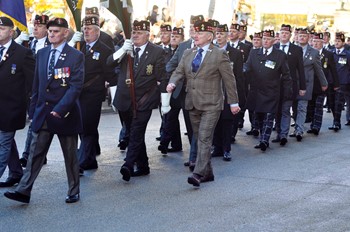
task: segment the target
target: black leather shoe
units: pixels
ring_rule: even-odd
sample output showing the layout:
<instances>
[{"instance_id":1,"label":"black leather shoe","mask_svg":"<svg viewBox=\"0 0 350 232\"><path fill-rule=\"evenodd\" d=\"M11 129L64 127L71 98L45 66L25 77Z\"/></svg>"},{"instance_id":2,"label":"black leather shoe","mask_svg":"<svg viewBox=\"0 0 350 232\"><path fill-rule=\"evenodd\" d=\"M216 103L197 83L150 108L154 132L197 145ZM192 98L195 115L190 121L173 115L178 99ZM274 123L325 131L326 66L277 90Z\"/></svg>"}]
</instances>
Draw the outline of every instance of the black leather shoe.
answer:
<instances>
[{"instance_id":1,"label":"black leather shoe","mask_svg":"<svg viewBox=\"0 0 350 232\"><path fill-rule=\"evenodd\" d=\"M0 187L11 187L19 183L21 179L22 178L9 178L4 182L0 182Z\"/></svg>"},{"instance_id":2,"label":"black leather shoe","mask_svg":"<svg viewBox=\"0 0 350 232\"><path fill-rule=\"evenodd\" d=\"M199 187L200 185L200 181L201 183L200 178L202 177L196 174L191 175L193 176L188 177L187 183L188 182L190 184L191 184L196 187Z\"/></svg>"},{"instance_id":3,"label":"black leather shoe","mask_svg":"<svg viewBox=\"0 0 350 232\"><path fill-rule=\"evenodd\" d=\"M230 152L225 152L223 156L223 160L226 161L231 161L232 158Z\"/></svg>"},{"instance_id":4,"label":"black leather shoe","mask_svg":"<svg viewBox=\"0 0 350 232\"><path fill-rule=\"evenodd\" d=\"M131 176L131 172L128 167L124 166L122 166L120 170L120 172L122 175L122 179L125 181L129 181Z\"/></svg>"},{"instance_id":5,"label":"black leather shoe","mask_svg":"<svg viewBox=\"0 0 350 232\"><path fill-rule=\"evenodd\" d=\"M126 149L128 145L127 141L123 140L121 140L118 145L118 146L120 149L121 150L126 150Z\"/></svg>"},{"instance_id":6,"label":"black leather shoe","mask_svg":"<svg viewBox=\"0 0 350 232\"><path fill-rule=\"evenodd\" d=\"M286 145L288 141L287 138L281 138L280 143L281 147L282 146Z\"/></svg>"},{"instance_id":7,"label":"black leather shoe","mask_svg":"<svg viewBox=\"0 0 350 232\"><path fill-rule=\"evenodd\" d=\"M334 130L336 132L341 129L341 126L337 125L333 125L333 126L327 128L330 130Z\"/></svg>"},{"instance_id":8,"label":"black leather shoe","mask_svg":"<svg viewBox=\"0 0 350 232\"><path fill-rule=\"evenodd\" d=\"M169 153L174 152L180 152L183 150L180 148L169 148L168 151Z\"/></svg>"},{"instance_id":9,"label":"black leather shoe","mask_svg":"<svg viewBox=\"0 0 350 232\"><path fill-rule=\"evenodd\" d=\"M148 168L140 168L138 169L132 173L131 174L132 177L135 177L149 175L150 173L150 169Z\"/></svg>"},{"instance_id":10,"label":"black leather shoe","mask_svg":"<svg viewBox=\"0 0 350 232\"><path fill-rule=\"evenodd\" d=\"M195 167L195 162L190 161L189 164L189 169L192 173L194 171Z\"/></svg>"},{"instance_id":11,"label":"black leather shoe","mask_svg":"<svg viewBox=\"0 0 350 232\"><path fill-rule=\"evenodd\" d=\"M88 165L83 165L85 164L81 165L80 164L80 168L82 168L84 170L93 170L98 169L98 166L97 161L94 161L94 162Z\"/></svg>"},{"instance_id":12,"label":"black leather shoe","mask_svg":"<svg viewBox=\"0 0 350 232\"><path fill-rule=\"evenodd\" d=\"M214 175L209 175L211 176L206 176L200 177L200 181L201 183L214 181Z\"/></svg>"},{"instance_id":13,"label":"black leather shoe","mask_svg":"<svg viewBox=\"0 0 350 232\"><path fill-rule=\"evenodd\" d=\"M168 149L166 149L168 148L163 145L159 145L158 148L159 151L163 154L167 154Z\"/></svg>"},{"instance_id":14,"label":"black leather shoe","mask_svg":"<svg viewBox=\"0 0 350 232\"><path fill-rule=\"evenodd\" d=\"M79 167L79 176L83 176L84 174L84 169L83 169Z\"/></svg>"},{"instance_id":15,"label":"black leather shoe","mask_svg":"<svg viewBox=\"0 0 350 232\"><path fill-rule=\"evenodd\" d=\"M255 136L255 137L259 135L259 131L255 129L251 129L250 131L246 132L247 135L251 135Z\"/></svg>"},{"instance_id":16,"label":"black leather shoe","mask_svg":"<svg viewBox=\"0 0 350 232\"><path fill-rule=\"evenodd\" d=\"M344 124L347 126L350 126L350 121L347 121L348 122Z\"/></svg>"},{"instance_id":17,"label":"black leather shoe","mask_svg":"<svg viewBox=\"0 0 350 232\"><path fill-rule=\"evenodd\" d=\"M29 203L30 201L30 196L25 195L20 193L16 191L12 192L8 191L4 193L4 196L12 200L18 201L24 203Z\"/></svg>"},{"instance_id":18,"label":"black leather shoe","mask_svg":"<svg viewBox=\"0 0 350 232\"><path fill-rule=\"evenodd\" d=\"M238 128L241 129L243 128L244 124L244 122L238 122Z\"/></svg>"},{"instance_id":19,"label":"black leather shoe","mask_svg":"<svg viewBox=\"0 0 350 232\"><path fill-rule=\"evenodd\" d=\"M47 157L45 157L45 159L43 165L46 165L47 163Z\"/></svg>"},{"instance_id":20,"label":"black leather shoe","mask_svg":"<svg viewBox=\"0 0 350 232\"><path fill-rule=\"evenodd\" d=\"M296 137L296 133L293 133L288 136L290 137Z\"/></svg>"},{"instance_id":21,"label":"black leather shoe","mask_svg":"<svg viewBox=\"0 0 350 232\"><path fill-rule=\"evenodd\" d=\"M161 137L156 137L156 140L159 141L161 140Z\"/></svg>"},{"instance_id":22,"label":"black leather shoe","mask_svg":"<svg viewBox=\"0 0 350 232\"><path fill-rule=\"evenodd\" d=\"M301 142L303 137L302 136L301 134L297 134L296 137L297 141L300 142Z\"/></svg>"},{"instance_id":23,"label":"black leather shoe","mask_svg":"<svg viewBox=\"0 0 350 232\"><path fill-rule=\"evenodd\" d=\"M80 199L80 198L79 194L77 194L70 196L68 195L65 200L66 203L74 203L79 201Z\"/></svg>"},{"instance_id":24,"label":"black leather shoe","mask_svg":"<svg viewBox=\"0 0 350 232\"><path fill-rule=\"evenodd\" d=\"M23 157L19 159L19 161L22 167L25 168L27 164L27 159Z\"/></svg>"},{"instance_id":25,"label":"black leather shoe","mask_svg":"<svg viewBox=\"0 0 350 232\"><path fill-rule=\"evenodd\" d=\"M274 139L270 142L274 143L278 143L282 140L279 138L275 138L277 139Z\"/></svg>"},{"instance_id":26,"label":"black leather shoe","mask_svg":"<svg viewBox=\"0 0 350 232\"><path fill-rule=\"evenodd\" d=\"M266 151L267 147L269 147L269 144L265 142L260 142L259 147L260 145L260 150L262 151Z\"/></svg>"},{"instance_id":27,"label":"black leather shoe","mask_svg":"<svg viewBox=\"0 0 350 232\"><path fill-rule=\"evenodd\" d=\"M190 166L190 162L188 161L186 162L184 162L184 166L188 166L186 167Z\"/></svg>"},{"instance_id":28,"label":"black leather shoe","mask_svg":"<svg viewBox=\"0 0 350 232\"><path fill-rule=\"evenodd\" d=\"M317 135L319 135L319 130L314 128L309 130L308 129L307 133Z\"/></svg>"}]
</instances>

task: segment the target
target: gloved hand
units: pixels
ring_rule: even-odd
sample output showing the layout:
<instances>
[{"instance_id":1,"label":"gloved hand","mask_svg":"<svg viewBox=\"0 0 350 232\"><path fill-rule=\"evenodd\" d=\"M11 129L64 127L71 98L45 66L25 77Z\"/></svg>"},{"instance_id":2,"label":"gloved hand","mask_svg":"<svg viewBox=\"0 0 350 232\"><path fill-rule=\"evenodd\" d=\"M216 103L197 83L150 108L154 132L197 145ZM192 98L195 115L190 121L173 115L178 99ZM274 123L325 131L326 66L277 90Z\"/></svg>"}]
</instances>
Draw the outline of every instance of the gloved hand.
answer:
<instances>
[{"instance_id":1,"label":"gloved hand","mask_svg":"<svg viewBox=\"0 0 350 232\"><path fill-rule=\"evenodd\" d=\"M25 41L29 41L29 34L27 32L23 31L22 31L20 35L15 39L15 42L18 44L22 44L24 40Z\"/></svg>"},{"instance_id":2,"label":"gloved hand","mask_svg":"<svg viewBox=\"0 0 350 232\"><path fill-rule=\"evenodd\" d=\"M161 93L161 110L162 114L167 114L170 110L171 108L170 103L171 93Z\"/></svg>"},{"instance_id":3,"label":"gloved hand","mask_svg":"<svg viewBox=\"0 0 350 232\"><path fill-rule=\"evenodd\" d=\"M119 63L126 53L131 54L129 55L133 55L133 48L132 41L130 39L126 39L124 42L123 46L117 51L113 54L113 59L118 61L117 62Z\"/></svg>"},{"instance_id":4,"label":"gloved hand","mask_svg":"<svg viewBox=\"0 0 350 232\"><path fill-rule=\"evenodd\" d=\"M71 40L68 43L69 46L73 47L77 44L75 43L82 41L83 37L83 33L78 31L76 31L73 36Z\"/></svg>"}]
</instances>

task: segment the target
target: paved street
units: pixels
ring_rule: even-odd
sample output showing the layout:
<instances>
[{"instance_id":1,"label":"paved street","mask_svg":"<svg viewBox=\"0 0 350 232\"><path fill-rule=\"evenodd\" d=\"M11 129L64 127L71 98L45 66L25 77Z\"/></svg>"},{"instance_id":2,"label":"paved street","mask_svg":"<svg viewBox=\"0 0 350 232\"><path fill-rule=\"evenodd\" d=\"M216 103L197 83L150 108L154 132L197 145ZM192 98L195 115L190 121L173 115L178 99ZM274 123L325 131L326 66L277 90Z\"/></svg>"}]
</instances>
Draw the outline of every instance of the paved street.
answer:
<instances>
[{"instance_id":1,"label":"paved street","mask_svg":"<svg viewBox=\"0 0 350 232\"><path fill-rule=\"evenodd\" d=\"M64 203L67 189L67 182L63 159L57 138L55 138L48 155L48 164L44 166L35 184L32 192L31 203L27 205L8 200L2 194L9 189L0 189L0 231L136 231L200 231L241 231L245 232L268 231L350 231L350 127L344 126L337 134L327 129L331 124L331 114L326 113L320 136L306 135L301 143L291 138L286 147L281 147L277 144L270 144L270 148L264 153L253 148L257 140L244 134L249 128L248 121L238 134L236 143L232 147L233 161L225 162L220 158L213 158L215 181L202 184L198 190L186 183L190 172L182 163L188 159L189 147L186 136L183 135L184 147L183 152L172 153L164 158L157 149L158 144L155 140L159 133L159 112L154 110L146 135L147 148L150 159L151 175L143 177L133 178L128 183L123 181L119 172L125 153L117 150L117 137L120 127L118 115L111 112L103 112L100 125L100 142L103 153L98 157L99 167L97 171L87 171L81 179L81 201L75 204ZM16 137L19 151L23 151L26 129L17 133ZM7 178L7 170L1 180Z\"/></svg>"}]
</instances>

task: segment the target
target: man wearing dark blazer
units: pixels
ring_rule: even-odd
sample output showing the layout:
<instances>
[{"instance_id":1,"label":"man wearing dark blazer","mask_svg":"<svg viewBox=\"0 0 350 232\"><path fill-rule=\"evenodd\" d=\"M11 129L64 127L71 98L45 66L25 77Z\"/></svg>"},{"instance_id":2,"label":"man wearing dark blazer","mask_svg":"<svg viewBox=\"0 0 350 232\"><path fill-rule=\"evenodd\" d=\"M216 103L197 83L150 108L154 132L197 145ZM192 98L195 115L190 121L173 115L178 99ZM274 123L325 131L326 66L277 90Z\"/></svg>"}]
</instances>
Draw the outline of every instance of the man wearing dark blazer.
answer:
<instances>
[{"instance_id":1,"label":"man wearing dark blazer","mask_svg":"<svg viewBox=\"0 0 350 232\"><path fill-rule=\"evenodd\" d=\"M288 137L291 121L291 117L290 110L292 106L293 102L297 96L303 96L306 91L306 86L304 69L303 60L303 54L302 49L298 46L290 42L292 29L290 25L282 24L280 31L280 43L274 44L275 48L280 50L284 52L287 56L287 60L291 78L292 78L292 86L293 92L292 99L285 101L280 101L278 107L276 115L276 127L277 137L271 141L275 143L280 143L281 146L284 146L288 141L287 137ZM283 87L281 85L281 94L280 98L283 99L284 97L283 91ZM299 29L295 31L299 32Z\"/></svg>"},{"instance_id":2,"label":"man wearing dark blazer","mask_svg":"<svg viewBox=\"0 0 350 232\"><path fill-rule=\"evenodd\" d=\"M3 111L0 117L0 178L8 165L9 171L9 176L5 182L0 182L0 187L9 187L14 185L19 182L23 174L22 168L19 161L19 157L15 139L16 130L22 129L25 127L26 117L26 112L28 97L27 97L31 89L34 75L35 63L31 50L23 47L12 40L14 32L14 25L10 18L4 17L0 17L0 75L0 105Z\"/></svg>"},{"instance_id":3,"label":"man wearing dark blazer","mask_svg":"<svg viewBox=\"0 0 350 232\"><path fill-rule=\"evenodd\" d=\"M68 191L65 203L73 203L79 201L79 166L77 156L77 147L78 135L82 130L81 115L79 101L79 96L83 86L84 78L84 57L82 53L71 47L66 42L69 33L68 24L66 20L62 18L56 18L47 24L51 46L39 50L36 59L36 68L34 78L31 103L29 113L29 117L32 121L33 138L27 165L24 174L14 192L7 192L4 194L7 198L25 203L29 203L33 185L40 171L54 136L56 133L59 139L64 157L68 182Z\"/></svg>"},{"instance_id":4,"label":"man wearing dark blazer","mask_svg":"<svg viewBox=\"0 0 350 232\"><path fill-rule=\"evenodd\" d=\"M160 92L165 93L165 89L167 82L164 60L164 50L160 47L149 42L150 30L150 22L146 21L138 21L134 20L133 25L132 37L133 43L127 39L122 47L107 59L108 64L113 64L121 66L118 78L117 89L113 104L118 110L120 115L130 132L128 148L125 161L120 170L123 180L129 181L131 177L149 175L150 171L145 141L145 134L147 125L152 113L152 110L158 107L160 100ZM125 56L127 52L133 54L133 80L129 78L129 66L131 62L128 61L130 57ZM134 172L134 164L136 163L137 168ZM158 87L157 81L160 83Z\"/></svg>"},{"instance_id":5,"label":"man wearing dark blazer","mask_svg":"<svg viewBox=\"0 0 350 232\"><path fill-rule=\"evenodd\" d=\"M216 126L213 139L213 147L212 156L218 156L223 157L223 160L228 161L232 159L230 151L231 151L231 137L233 134L236 135L238 126L238 115L234 115L231 113L230 106L227 102L227 98L226 96L224 106L224 110L221 112L220 117ZM224 49L229 57L230 61L236 81L237 91L239 102L239 106L242 108L245 104L245 98L243 70L243 59L241 54L239 50L232 47L227 43L228 33L228 26L225 24L217 26L216 30L216 41L220 49ZM233 128L237 129L233 133Z\"/></svg>"},{"instance_id":6,"label":"man wearing dark blazer","mask_svg":"<svg viewBox=\"0 0 350 232\"><path fill-rule=\"evenodd\" d=\"M320 55L318 51L313 48L308 44L309 40L309 35L307 29L301 29L298 34L298 40L301 47L303 51L303 61L306 83L306 92L304 96L298 96L294 102L294 109L296 110L295 131L289 137L296 137L297 141L301 141L303 137L304 130L304 126L306 115L308 101L312 99L313 86L314 82L314 77L318 77L323 92L327 89L328 85L326 78L323 72L321 64Z\"/></svg>"},{"instance_id":7,"label":"man wearing dark blazer","mask_svg":"<svg viewBox=\"0 0 350 232\"><path fill-rule=\"evenodd\" d=\"M333 90L337 90L339 88L339 84L338 75L336 69L336 65L334 60L333 53L329 51L323 47L323 33L314 33L313 42L313 47L320 53L322 69L326 77L328 84L328 88L333 88ZM308 103L308 112L311 121L310 128L307 133L311 134L318 135L322 125L323 113L323 106L326 94L322 89L319 79L316 77L314 77L314 82L312 98ZM334 109L334 103L333 105L333 111Z\"/></svg>"},{"instance_id":8,"label":"man wearing dark blazer","mask_svg":"<svg viewBox=\"0 0 350 232\"><path fill-rule=\"evenodd\" d=\"M99 40L100 30L98 22L98 17L92 16L90 17L85 17L83 23L84 41L81 46L82 47L82 51L85 55L85 73L83 89L79 98L81 107L83 127L83 133L80 134L81 143L78 151L80 168L86 170L97 169L98 167L96 157L99 151L97 151L98 143L98 127L101 113L102 103L105 99L105 83L107 82L112 86L116 84L117 78L113 68L106 64L107 57L114 53L112 50Z\"/></svg>"},{"instance_id":9,"label":"man wearing dark blazer","mask_svg":"<svg viewBox=\"0 0 350 232\"><path fill-rule=\"evenodd\" d=\"M187 78L185 106L189 111L195 139L197 137L198 151L195 167L192 176L188 177L188 183L199 188L201 182L214 181L214 176L211 164L211 155L210 151L212 143L215 127L224 106L224 95L222 87L222 83L224 84L227 96L227 101L230 106L232 113L237 114L239 110L235 78L226 52L216 47L212 44L213 36L213 26L207 22L195 22L194 27L196 32L194 38L197 47L185 51L179 65L171 77L166 91L172 92L180 80Z\"/></svg>"},{"instance_id":10,"label":"man wearing dark blazer","mask_svg":"<svg viewBox=\"0 0 350 232\"><path fill-rule=\"evenodd\" d=\"M280 101L284 101L291 100L292 96L292 83L287 62L287 55L278 49L273 47L274 39L274 31L270 30L263 31L263 47L260 49L252 49L245 67L245 71L251 76L250 85L250 90L248 94L247 104L247 108L255 112L256 119L255 120L260 132L260 143L254 147L265 151L269 145L269 141L273 125L273 121ZM283 98L280 99L281 88L283 91Z\"/></svg>"},{"instance_id":11,"label":"man wearing dark blazer","mask_svg":"<svg viewBox=\"0 0 350 232\"><path fill-rule=\"evenodd\" d=\"M172 94L172 98L180 98L186 129L189 142L191 144L191 148L189 157L189 161L184 163L185 166L189 166L190 170L193 170L194 168L197 152L197 142L196 144L197 139L192 138L193 134L192 126L190 120L188 111L185 108L185 99L186 95L185 91L186 85L186 79L179 81L177 87ZM198 21L203 22L205 18L201 15L194 16L192 15L190 19L190 29L189 33L191 38L188 40L179 44L179 46L175 53L171 59L166 65L166 72L171 73L177 68L180 62L185 51L194 47L195 46L194 41L195 30L194 29L194 23Z\"/></svg>"}]
</instances>

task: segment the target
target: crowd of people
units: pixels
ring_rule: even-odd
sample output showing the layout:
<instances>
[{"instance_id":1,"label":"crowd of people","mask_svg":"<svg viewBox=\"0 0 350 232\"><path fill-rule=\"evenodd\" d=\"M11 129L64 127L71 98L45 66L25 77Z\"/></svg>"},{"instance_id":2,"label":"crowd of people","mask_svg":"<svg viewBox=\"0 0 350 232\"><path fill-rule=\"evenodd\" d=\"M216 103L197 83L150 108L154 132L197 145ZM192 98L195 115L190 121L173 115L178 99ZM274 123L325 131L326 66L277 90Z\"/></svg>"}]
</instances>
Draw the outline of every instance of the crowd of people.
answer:
<instances>
[{"instance_id":1,"label":"crowd of people","mask_svg":"<svg viewBox=\"0 0 350 232\"><path fill-rule=\"evenodd\" d=\"M247 26L238 23L222 24L213 19L204 20L203 15L191 16L189 32L190 38L185 41L184 28L165 24L160 25L160 43L150 42L151 22L147 20L133 21L131 38L119 38L117 47L110 36L99 29L101 24L97 7L86 8L81 32L76 32L68 42L69 30L67 21L62 18L49 19L47 15L36 15L34 22L34 29L32 37L23 32L15 39L14 23L8 17L0 17L0 103L10 111L0 116L0 178L8 166L9 172L7 180L0 183L0 187L10 187L17 185L14 191L4 192L7 198L29 204L32 187L43 165L47 162L46 157L54 135L58 136L64 157L68 181L67 203L74 203L80 200L79 178L86 170L98 170L97 156L101 153L98 130L102 103L106 98L106 86L117 86L112 102L118 113L122 127L119 136L119 150L126 150L126 156L120 170L123 180L128 181L133 177L149 175L150 169L145 139L146 128L154 109L159 108L161 115L159 143L158 149L163 155L183 150L179 117L182 110L190 149L188 162L183 163L193 172L186 182L198 188L202 182L215 181L211 158L218 156L229 162L232 158L231 149L238 131L243 128L244 120L250 120L251 129L245 134L259 138L259 143L254 147L264 152L268 150L272 131L276 129L276 137L270 141L286 147L289 137L302 142L306 132L317 136L321 130L324 103L327 96L327 106L333 114L333 124L327 129L337 132L342 128L341 116L344 105L350 106L350 52L343 32L335 33L334 45L330 45L331 34L327 32L315 32L285 24L280 27L278 41L276 37L277 31L267 30L252 34L250 43L247 39ZM24 153L20 159L14 137L16 131L24 128L27 114L30 120ZM346 110L346 125L350 125L350 111ZM305 128L305 122L311 122L309 129ZM290 133L291 125L295 129Z\"/></svg>"}]
</instances>

